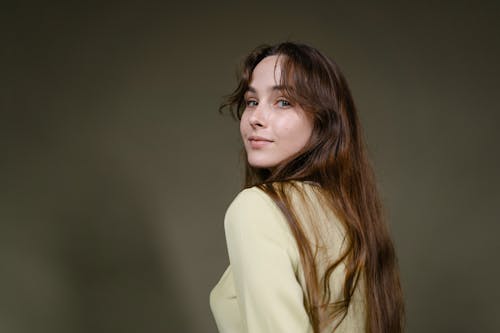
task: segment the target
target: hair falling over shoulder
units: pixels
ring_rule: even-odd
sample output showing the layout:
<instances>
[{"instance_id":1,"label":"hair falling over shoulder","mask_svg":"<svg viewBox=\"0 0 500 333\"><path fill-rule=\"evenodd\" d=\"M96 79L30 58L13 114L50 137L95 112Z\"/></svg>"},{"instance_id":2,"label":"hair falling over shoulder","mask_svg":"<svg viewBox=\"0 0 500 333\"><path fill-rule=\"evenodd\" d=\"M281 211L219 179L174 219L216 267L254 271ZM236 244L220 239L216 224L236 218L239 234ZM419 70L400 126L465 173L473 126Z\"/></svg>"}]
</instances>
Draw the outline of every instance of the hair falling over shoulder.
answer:
<instances>
[{"instance_id":1,"label":"hair falling over shoulder","mask_svg":"<svg viewBox=\"0 0 500 333\"><path fill-rule=\"evenodd\" d=\"M330 320L340 322L345 317L355 289L362 274L366 292L366 326L369 333L395 333L404 331L404 304L395 250L383 214L373 171L368 159L355 105L347 82L336 63L314 48L303 44L286 42L275 45L258 47L245 58L237 87L220 109L228 108L236 118L240 119L245 107L245 95L250 83L253 70L259 62L268 56L278 55L281 62L281 85L285 87L286 97L299 104L313 121L313 132L309 141L301 151L271 170L253 168L247 161L245 187L258 186L270 195L284 214L297 243L304 268L307 286L306 307L315 333L319 332ZM310 244L303 231L282 185L294 181L310 181L319 184L328 204L345 227L348 245L341 258L334 258L325 272L318 272ZM333 270L342 262L345 266L345 276L343 288L343 301L330 303L328 280Z\"/></svg>"}]
</instances>

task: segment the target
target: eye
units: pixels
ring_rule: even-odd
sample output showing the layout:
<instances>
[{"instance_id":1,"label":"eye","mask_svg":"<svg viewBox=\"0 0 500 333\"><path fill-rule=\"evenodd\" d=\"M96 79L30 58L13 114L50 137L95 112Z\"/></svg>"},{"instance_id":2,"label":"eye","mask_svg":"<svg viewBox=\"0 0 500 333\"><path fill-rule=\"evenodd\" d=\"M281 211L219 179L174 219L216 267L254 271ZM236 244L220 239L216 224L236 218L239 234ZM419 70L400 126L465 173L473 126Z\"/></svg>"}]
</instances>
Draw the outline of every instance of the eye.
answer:
<instances>
[{"instance_id":1,"label":"eye","mask_svg":"<svg viewBox=\"0 0 500 333\"><path fill-rule=\"evenodd\" d=\"M254 107L258 105L258 102L256 100L252 99L247 99L245 102L246 106L249 107Z\"/></svg>"},{"instance_id":2,"label":"eye","mask_svg":"<svg viewBox=\"0 0 500 333\"><path fill-rule=\"evenodd\" d=\"M284 99L281 99L277 101L277 103L278 107L282 108L286 108L291 106L291 103L288 101Z\"/></svg>"}]
</instances>

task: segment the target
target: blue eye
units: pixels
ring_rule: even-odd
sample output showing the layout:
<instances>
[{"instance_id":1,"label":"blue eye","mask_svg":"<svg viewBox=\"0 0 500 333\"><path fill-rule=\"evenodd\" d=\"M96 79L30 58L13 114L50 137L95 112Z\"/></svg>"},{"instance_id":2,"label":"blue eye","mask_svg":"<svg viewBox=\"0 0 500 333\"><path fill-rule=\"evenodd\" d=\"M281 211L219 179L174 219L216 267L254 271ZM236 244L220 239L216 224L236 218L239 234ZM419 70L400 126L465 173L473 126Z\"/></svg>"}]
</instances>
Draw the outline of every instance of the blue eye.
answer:
<instances>
[{"instance_id":1,"label":"blue eye","mask_svg":"<svg viewBox=\"0 0 500 333\"><path fill-rule=\"evenodd\" d=\"M280 108L284 108L292 106L291 105L291 103L286 100L282 99L279 99L277 103Z\"/></svg>"},{"instance_id":2,"label":"blue eye","mask_svg":"<svg viewBox=\"0 0 500 333\"><path fill-rule=\"evenodd\" d=\"M258 102L255 100L246 100L246 106L249 107L254 107L258 105Z\"/></svg>"}]
</instances>

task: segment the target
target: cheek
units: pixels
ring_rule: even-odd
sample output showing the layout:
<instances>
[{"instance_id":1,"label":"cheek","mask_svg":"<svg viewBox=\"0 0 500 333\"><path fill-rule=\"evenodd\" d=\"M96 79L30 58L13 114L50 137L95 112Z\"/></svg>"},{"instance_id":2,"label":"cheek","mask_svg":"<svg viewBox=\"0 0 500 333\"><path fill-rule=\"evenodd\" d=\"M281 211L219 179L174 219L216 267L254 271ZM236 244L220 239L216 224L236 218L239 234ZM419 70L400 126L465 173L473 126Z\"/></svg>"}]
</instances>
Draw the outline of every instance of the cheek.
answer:
<instances>
[{"instance_id":1,"label":"cheek","mask_svg":"<svg viewBox=\"0 0 500 333\"><path fill-rule=\"evenodd\" d=\"M312 125L308 119L301 117L291 117L293 118L281 119L281 120L277 127L279 130L282 138L285 139L293 145L296 146L303 146L309 139L312 133Z\"/></svg>"},{"instance_id":2,"label":"cheek","mask_svg":"<svg viewBox=\"0 0 500 333\"><path fill-rule=\"evenodd\" d=\"M242 114L239 124L240 134L243 136L246 131L246 127L245 124L249 123L248 122L246 118L247 118L245 113Z\"/></svg>"}]
</instances>

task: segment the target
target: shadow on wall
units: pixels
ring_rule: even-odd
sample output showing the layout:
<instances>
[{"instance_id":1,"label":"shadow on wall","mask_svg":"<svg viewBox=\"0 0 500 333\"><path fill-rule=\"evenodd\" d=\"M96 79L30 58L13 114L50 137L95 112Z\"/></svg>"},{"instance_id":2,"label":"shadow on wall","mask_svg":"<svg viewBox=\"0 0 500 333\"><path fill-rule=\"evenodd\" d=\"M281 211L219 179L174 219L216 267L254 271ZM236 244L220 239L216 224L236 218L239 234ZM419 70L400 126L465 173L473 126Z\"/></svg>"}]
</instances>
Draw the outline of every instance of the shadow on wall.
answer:
<instances>
[{"instance_id":1,"label":"shadow on wall","mask_svg":"<svg viewBox=\"0 0 500 333\"><path fill-rule=\"evenodd\" d=\"M10 165L17 171L1 201L6 206L2 208L1 262L0 287L2 297L0 303L0 332L190 332L186 318L176 286L174 275L165 270L170 266L167 253L161 253L154 246L157 241L146 209L141 203L140 192L135 192L127 181L102 169L89 168L89 164L71 168L60 168L62 160L48 158L39 163ZM70 161L67 156L63 164L67 165Z\"/></svg>"},{"instance_id":2,"label":"shadow on wall","mask_svg":"<svg viewBox=\"0 0 500 333\"><path fill-rule=\"evenodd\" d=\"M174 272L168 272L173 266L163 247L157 246L159 239L145 192L134 178L120 172L120 162L113 161L105 147L102 134L113 130L106 126L109 106L102 102L109 93L105 85L111 81L103 72L110 66L104 61L114 54L98 47L81 50L87 27L93 16L83 9L59 10L40 5L25 10L19 6L9 12L9 61L2 84L4 97L0 98L2 111L1 132L5 139L0 145L3 149L0 166L0 227L0 332L16 333L23 332L191 332Z\"/></svg>"}]
</instances>

